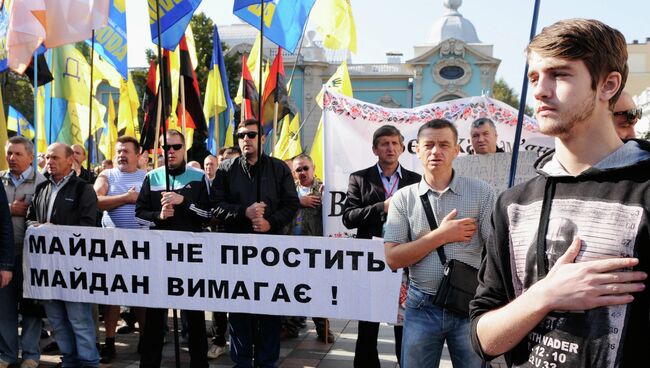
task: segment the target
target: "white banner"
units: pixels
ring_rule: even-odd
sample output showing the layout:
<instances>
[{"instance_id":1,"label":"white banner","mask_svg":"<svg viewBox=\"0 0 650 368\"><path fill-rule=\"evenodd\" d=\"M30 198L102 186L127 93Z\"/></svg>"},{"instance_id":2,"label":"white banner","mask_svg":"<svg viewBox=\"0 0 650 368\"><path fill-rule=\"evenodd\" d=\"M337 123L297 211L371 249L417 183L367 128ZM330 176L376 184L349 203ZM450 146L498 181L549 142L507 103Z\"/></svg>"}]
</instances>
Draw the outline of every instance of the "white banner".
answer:
<instances>
[{"instance_id":1,"label":"white banner","mask_svg":"<svg viewBox=\"0 0 650 368\"><path fill-rule=\"evenodd\" d=\"M316 237L137 230L44 225L27 229L24 247L24 295L30 298L88 302L102 304L282 315L297 315L386 322L396 321L401 273L392 272L385 266L382 242L378 240L342 239Z\"/></svg>"},{"instance_id":2,"label":"white banner","mask_svg":"<svg viewBox=\"0 0 650 368\"><path fill-rule=\"evenodd\" d=\"M374 131L381 126L387 124L393 125L399 129L405 138L406 150L399 159L403 167L422 174L421 164L415 153L416 138L419 127L426 122L436 118L446 119L454 123L458 131L462 157L471 151L470 128L472 122L481 117L487 117L493 120L497 128L498 140L497 145L510 153L513 145L517 120L517 110L502 102L485 97L472 97L426 105L410 109L392 109L364 102L326 90L324 96L323 120L324 124L325 178L325 189L323 205L324 231L326 235L334 237L349 237L356 234L356 230L347 230L342 223L342 211L345 200L350 174L377 163L377 158L372 152L372 136ZM537 122L526 116L523 125L520 151L534 152L535 155L544 153L553 147L553 138L539 133ZM510 160L504 160L500 164L509 168ZM529 154L525 162L530 163Z\"/></svg>"}]
</instances>

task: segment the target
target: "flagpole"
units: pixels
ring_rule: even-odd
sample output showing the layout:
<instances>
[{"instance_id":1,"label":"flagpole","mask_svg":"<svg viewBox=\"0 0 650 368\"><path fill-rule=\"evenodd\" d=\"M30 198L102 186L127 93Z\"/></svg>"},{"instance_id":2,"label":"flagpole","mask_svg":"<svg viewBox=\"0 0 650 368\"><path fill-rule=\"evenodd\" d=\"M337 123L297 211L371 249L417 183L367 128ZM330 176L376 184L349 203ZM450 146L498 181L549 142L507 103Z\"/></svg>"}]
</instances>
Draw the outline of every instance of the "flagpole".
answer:
<instances>
[{"instance_id":1,"label":"flagpole","mask_svg":"<svg viewBox=\"0 0 650 368\"><path fill-rule=\"evenodd\" d=\"M160 92L161 109L164 120L161 117L161 121L163 132L163 147L165 170L165 177L166 191L170 191L170 182L168 174L169 170L169 165L167 151L167 139L166 135L167 131L166 122L168 114L167 109L165 96L166 76L165 69L168 65L163 65L164 59L162 53L162 48L161 44L162 40L162 36L160 24L160 0L156 0L156 13L158 40L157 44L158 58L158 63L160 74L160 79L161 85ZM175 364L176 368L180 368L180 352L178 328L178 319L177 310L173 308L174 345L175 349Z\"/></svg>"},{"instance_id":2,"label":"flagpole","mask_svg":"<svg viewBox=\"0 0 650 368\"><path fill-rule=\"evenodd\" d=\"M260 32L259 73L259 90L260 100L258 103L259 107L258 118L258 134L257 139L258 145L257 160L257 164L261 166L260 161L263 147L262 146L262 136L263 132L262 128L263 114L263 101L261 101L261 97L263 89L263 57L264 53L263 49L264 29L264 7L265 2L264 0L260 0L261 9L260 16ZM256 196L256 201L261 202L261 168L255 171L257 175Z\"/></svg>"},{"instance_id":3,"label":"flagpole","mask_svg":"<svg viewBox=\"0 0 650 368\"><path fill-rule=\"evenodd\" d=\"M38 85L38 72L37 53L35 52L33 56L34 72L34 116L32 120L34 122L36 122L37 116ZM38 148L38 124L35 124L34 133L34 146ZM33 166L34 164L34 172L38 171L38 152L36 148L37 154L34 155ZM20 122L17 122L17 129L20 133Z\"/></svg>"},{"instance_id":4,"label":"flagpole","mask_svg":"<svg viewBox=\"0 0 650 368\"><path fill-rule=\"evenodd\" d=\"M214 109L215 114L214 116L215 124L214 122L215 135L214 133L215 139L215 155L217 154L220 147L220 142L219 135L220 125L218 109L218 98L217 93L213 93L214 97ZM224 98L226 93L230 93L225 91L224 92ZM213 48L218 46L216 45L213 45ZM225 131L227 133L227 125ZM213 43L217 41L213 40ZM215 84L219 82L215 82ZM216 91L216 87L214 90ZM214 73L214 66L213 71ZM209 120L208 123L209 125ZM223 86L223 82L222 83Z\"/></svg>"},{"instance_id":5,"label":"flagpole","mask_svg":"<svg viewBox=\"0 0 650 368\"><path fill-rule=\"evenodd\" d=\"M302 34L300 41L299 48L298 46L298 51L295 55L294 65L293 66L291 74L289 79L289 83L291 83L293 77L295 72L303 44L303 39L305 30L306 30L309 19L309 15L303 27Z\"/></svg>"},{"instance_id":6,"label":"flagpole","mask_svg":"<svg viewBox=\"0 0 650 368\"><path fill-rule=\"evenodd\" d=\"M301 131L306 122L314 110L317 105L318 104L314 104L310 110L307 115L303 120L298 129L298 133L299 135ZM284 154L288 151L289 147L288 145L283 152L282 152L280 157L284 157Z\"/></svg>"},{"instance_id":7,"label":"flagpole","mask_svg":"<svg viewBox=\"0 0 650 368\"><path fill-rule=\"evenodd\" d=\"M155 132L155 137L153 149L153 154L154 158L153 167L157 168L159 163L158 160L158 153L157 155L158 150L160 134L161 111L162 107L161 97L160 95L161 89L159 85L158 87L157 106Z\"/></svg>"},{"instance_id":8,"label":"flagpole","mask_svg":"<svg viewBox=\"0 0 650 368\"><path fill-rule=\"evenodd\" d=\"M50 88L49 101L49 118L48 127L50 140L49 142L46 138L46 146L50 144L50 141L54 141L56 140L52 138L52 105L53 100L52 93L52 89L54 86L55 80L51 80L49 88ZM51 68L52 75L55 75L54 63L52 59L54 50L48 50L48 57ZM45 115L43 119L45 120ZM45 94L44 97L45 100Z\"/></svg>"},{"instance_id":9,"label":"flagpole","mask_svg":"<svg viewBox=\"0 0 650 368\"><path fill-rule=\"evenodd\" d=\"M87 139L88 143L87 156L87 169L89 173L89 179L91 176L91 155L92 121L93 99L93 78L94 56L94 45L95 31L93 28L91 39L90 67L90 77L89 100L89 110L88 135Z\"/></svg>"},{"instance_id":10,"label":"flagpole","mask_svg":"<svg viewBox=\"0 0 650 368\"><path fill-rule=\"evenodd\" d=\"M274 114L273 123L272 142L272 146L271 153L274 154L275 152L275 147L277 140L277 136L276 131L277 133L277 127L278 113L279 105L276 98L276 100L274 104Z\"/></svg>"},{"instance_id":11,"label":"flagpole","mask_svg":"<svg viewBox=\"0 0 650 368\"><path fill-rule=\"evenodd\" d=\"M520 143L527 96L528 83L528 79L527 75L529 66L527 61L526 63L524 73L521 97L520 99L517 123L513 146L512 158L511 161L508 188L512 187L515 181L518 157ZM532 40L536 33L537 24L540 4L540 0L535 0L534 9L531 26L529 41Z\"/></svg>"},{"instance_id":12,"label":"flagpole","mask_svg":"<svg viewBox=\"0 0 650 368\"><path fill-rule=\"evenodd\" d=\"M184 77L181 73L180 78L180 88L181 106L182 110L181 123L181 129L182 133L185 138L185 142L182 143L187 147L187 143L188 139L186 136L186 108L185 104ZM184 156L186 163L188 159L188 153L186 148Z\"/></svg>"}]
</instances>

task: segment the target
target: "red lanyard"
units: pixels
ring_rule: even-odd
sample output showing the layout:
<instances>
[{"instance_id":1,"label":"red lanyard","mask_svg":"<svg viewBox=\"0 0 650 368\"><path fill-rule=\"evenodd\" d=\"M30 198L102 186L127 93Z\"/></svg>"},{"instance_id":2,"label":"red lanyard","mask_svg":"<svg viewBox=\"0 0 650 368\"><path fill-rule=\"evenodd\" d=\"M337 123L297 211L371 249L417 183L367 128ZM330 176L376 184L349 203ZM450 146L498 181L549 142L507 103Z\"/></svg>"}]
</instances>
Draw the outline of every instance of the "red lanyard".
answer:
<instances>
[{"instance_id":1,"label":"red lanyard","mask_svg":"<svg viewBox=\"0 0 650 368\"><path fill-rule=\"evenodd\" d=\"M390 198L393 194L396 188L399 181L399 176L398 176L390 191L388 191L386 186L383 183L383 179L382 181L382 185L384 189L386 197L386 199Z\"/></svg>"}]
</instances>

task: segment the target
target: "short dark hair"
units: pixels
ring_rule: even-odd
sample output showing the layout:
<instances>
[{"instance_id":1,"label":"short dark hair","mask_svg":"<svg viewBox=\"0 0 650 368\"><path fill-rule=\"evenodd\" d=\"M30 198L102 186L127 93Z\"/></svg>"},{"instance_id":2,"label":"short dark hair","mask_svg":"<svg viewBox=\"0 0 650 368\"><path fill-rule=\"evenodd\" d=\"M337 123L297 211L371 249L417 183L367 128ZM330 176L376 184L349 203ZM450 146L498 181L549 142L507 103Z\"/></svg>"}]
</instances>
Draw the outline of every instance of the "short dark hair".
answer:
<instances>
[{"instance_id":1,"label":"short dark hair","mask_svg":"<svg viewBox=\"0 0 650 368\"><path fill-rule=\"evenodd\" d=\"M121 136L117 138L116 142L124 144L130 143L133 144L134 149L136 153L136 154L140 154L141 148L140 144L138 140L131 136Z\"/></svg>"},{"instance_id":2,"label":"short dark hair","mask_svg":"<svg viewBox=\"0 0 650 368\"><path fill-rule=\"evenodd\" d=\"M400 140L400 143L403 147L404 138L400 131L395 126L391 125L384 125L379 128L373 133L373 148L376 148L378 144L379 138L386 136L398 136Z\"/></svg>"},{"instance_id":3,"label":"short dark hair","mask_svg":"<svg viewBox=\"0 0 650 368\"><path fill-rule=\"evenodd\" d=\"M236 153L240 155L242 154L241 150L239 146L233 146L226 148L229 150L233 153Z\"/></svg>"},{"instance_id":4,"label":"short dark hair","mask_svg":"<svg viewBox=\"0 0 650 368\"><path fill-rule=\"evenodd\" d=\"M490 125L496 132L496 127L494 123L491 119L484 117L477 119L473 121L471 125L471 129L478 128L486 124Z\"/></svg>"},{"instance_id":5,"label":"short dark hair","mask_svg":"<svg viewBox=\"0 0 650 368\"><path fill-rule=\"evenodd\" d=\"M29 154L33 154L34 152L34 145L31 140L22 136L14 136L10 138L9 138L5 146L5 150L9 144L22 144L25 148L25 149Z\"/></svg>"},{"instance_id":6,"label":"short dark hair","mask_svg":"<svg viewBox=\"0 0 650 368\"><path fill-rule=\"evenodd\" d=\"M182 133L175 129L169 129L166 131L166 135L168 139L171 136L178 136L180 137L183 144L184 146L185 144L185 137Z\"/></svg>"},{"instance_id":7,"label":"short dark hair","mask_svg":"<svg viewBox=\"0 0 650 368\"><path fill-rule=\"evenodd\" d=\"M547 27L543 28L542 32L535 36L526 49L528 59L533 52L545 57L556 57L571 60L582 60L587 68L591 77L591 89L595 90L599 81L611 72L619 72L621 76L621 85L618 92L610 98L609 103L610 110L613 110L615 104L625 86L629 71L627 63L628 56L626 40L621 32L597 20L589 19L569 19L559 21Z\"/></svg>"},{"instance_id":8,"label":"short dark hair","mask_svg":"<svg viewBox=\"0 0 650 368\"><path fill-rule=\"evenodd\" d=\"M454 142L458 142L458 132L456 127L450 121L442 119L434 119L425 123L418 129L417 138L419 139L422 131L426 129L443 129L447 128L451 130L454 136Z\"/></svg>"},{"instance_id":9,"label":"short dark hair","mask_svg":"<svg viewBox=\"0 0 650 368\"><path fill-rule=\"evenodd\" d=\"M217 150L217 155L221 155L225 153L225 151L229 148L225 147L222 147Z\"/></svg>"},{"instance_id":10,"label":"short dark hair","mask_svg":"<svg viewBox=\"0 0 650 368\"><path fill-rule=\"evenodd\" d=\"M259 121L256 119L246 119L238 124L237 129L238 129L250 126L259 126Z\"/></svg>"}]
</instances>

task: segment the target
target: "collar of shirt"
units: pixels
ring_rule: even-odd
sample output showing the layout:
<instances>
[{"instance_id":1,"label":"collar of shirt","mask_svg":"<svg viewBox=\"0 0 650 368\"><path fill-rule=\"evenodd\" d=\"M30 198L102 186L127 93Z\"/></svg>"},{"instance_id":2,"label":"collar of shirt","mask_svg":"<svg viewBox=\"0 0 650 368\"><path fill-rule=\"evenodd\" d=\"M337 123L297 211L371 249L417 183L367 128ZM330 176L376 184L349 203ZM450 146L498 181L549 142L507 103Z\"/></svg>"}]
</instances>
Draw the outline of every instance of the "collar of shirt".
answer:
<instances>
[{"instance_id":1,"label":"collar of shirt","mask_svg":"<svg viewBox=\"0 0 650 368\"><path fill-rule=\"evenodd\" d=\"M67 182L72 175L76 175L75 171L73 170L71 170L62 180L57 183L52 176L49 176L49 180L53 185L57 189L61 187L67 183Z\"/></svg>"},{"instance_id":2,"label":"collar of shirt","mask_svg":"<svg viewBox=\"0 0 650 368\"><path fill-rule=\"evenodd\" d=\"M422 195L430 191L435 193L441 195L449 191L457 195L461 195L460 190L457 179L457 176L453 170L452 175L452 179L447 187L441 193L435 190L426 182L424 174L418 186L418 195Z\"/></svg>"},{"instance_id":3,"label":"collar of shirt","mask_svg":"<svg viewBox=\"0 0 650 368\"><path fill-rule=\"evenodd\" d=\"M31 165L28 168L20 174L20 176L16 178L10 171L8 171L9 175L9 177L13 183L14 187L18 187L21 184L31 176L33 172L33 169Z\"/></svg>"},{"instance_id":4,"label":"collar of shirt","mask_svg":"<svg viewBox=\"0 0 650 368\"><path fill-rule=\"evenodd\" d=\"M396 171L392 174L390 178L386 177L383 172L378 162L376 166L384 188L386 198L390 198L394 193L396 191L399 179L401 179L401 165L398 164Z\"/></svg>"}]
</instances>

